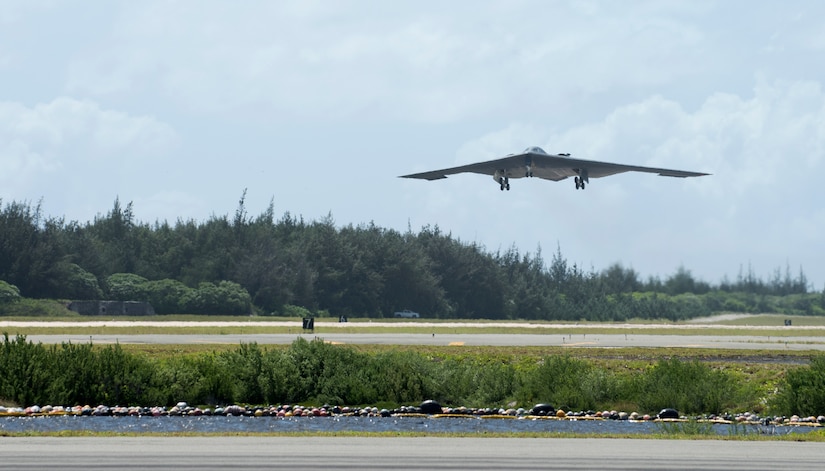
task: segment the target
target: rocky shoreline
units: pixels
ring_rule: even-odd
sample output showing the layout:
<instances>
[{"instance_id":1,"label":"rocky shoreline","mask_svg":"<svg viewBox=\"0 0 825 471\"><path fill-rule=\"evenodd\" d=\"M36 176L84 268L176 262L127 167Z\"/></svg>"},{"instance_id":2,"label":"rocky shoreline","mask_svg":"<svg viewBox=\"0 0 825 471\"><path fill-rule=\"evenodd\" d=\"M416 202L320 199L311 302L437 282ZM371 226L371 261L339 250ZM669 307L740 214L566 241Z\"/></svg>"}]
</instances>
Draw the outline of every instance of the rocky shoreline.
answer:
<instances>
[{"instance_id":1,"label":"rocky shoreline","mask_svg":"<svg viewBox=\"0 0 825 471\"><path fill-rule=\"evenodd\" d=\"M137 406L58 406L0 407L0 417L37 417L60 416L118 417L240 416L247 417L334 417L339 416L384 417L428 417L432 418L461 417L491 419L592 420L597 421L613 420L633 422L688 422L692 421L719 424L765 425L782 426L807 426L818 427L825 426L825 416L800 417L762 416L749 412L733 414L694 416L680 415L675 409L664 409L655 415L618 411L570 411L558 410L547 404L538 404L529 409L519 408L489 408L443 407L435 401L425 401L417 406L404 406L394 409L381 409L374 407L323 406L319 407L296 405L252 406L233 405L211 408L194 407L182 402L168 408L164 406L145 407Z\"/></svg>"}]
</instances>

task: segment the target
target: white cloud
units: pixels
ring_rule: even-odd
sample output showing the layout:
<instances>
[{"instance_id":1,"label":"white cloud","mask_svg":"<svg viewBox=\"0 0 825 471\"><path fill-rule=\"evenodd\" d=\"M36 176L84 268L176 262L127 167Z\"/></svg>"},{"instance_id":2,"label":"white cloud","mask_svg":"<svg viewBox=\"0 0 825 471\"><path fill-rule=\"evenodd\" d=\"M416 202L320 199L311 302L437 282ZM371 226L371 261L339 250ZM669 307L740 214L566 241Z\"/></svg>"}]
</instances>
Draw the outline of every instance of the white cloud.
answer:
<instances>
[{"instance_id":1,"label":"white cloud","mask_svg":"<svg viewBox=\"0 0 825 471\"><path fill-rule=\"evenodd\" d=\"M572 107L581 97L625 87L652 87L696 76L710 41L694 21L704 13L701 8L669 7L643 4L635 8L599 3L585 9L581 3L564 4L528 3L510 6L495 2L450 3L422 9L411 5L371 6L369 13L348 3L300 6L303 2L260 3L228 6L220 2L198 1L196 9L190 3L144 2L129 4L110 29L110 40L98 49L85 51L70 64L68 90L95 96L132 93L147 88L160 90L171 99L199 111L219 112L246 106L265 106L290 116L324 120L356 117L442 123L523 110L530 114ZM672 10L690 12L685 18L675 18Z\"/></svg>"},{"instance_id":2,"label":"white cloud","mask_svg":"<svg viewBox=\"0 0 825 471\"><path fill-rule=\"evenodd\" d=\"M175 131L168 125L148 116L131 116L125 113L103 109L97 103L63 97L30 107L12 102L0 102L0 165L4 170L0 175L0 183L4 188L4 197L11 199L39 199L42 195L48 203L65 203L72 199L81 200L103 182L120 180L133 171L136 176L144 166L155 164L175 145L177 138ZM105 197L114 199L116 191Z\"/></svg>"}]
</instances>

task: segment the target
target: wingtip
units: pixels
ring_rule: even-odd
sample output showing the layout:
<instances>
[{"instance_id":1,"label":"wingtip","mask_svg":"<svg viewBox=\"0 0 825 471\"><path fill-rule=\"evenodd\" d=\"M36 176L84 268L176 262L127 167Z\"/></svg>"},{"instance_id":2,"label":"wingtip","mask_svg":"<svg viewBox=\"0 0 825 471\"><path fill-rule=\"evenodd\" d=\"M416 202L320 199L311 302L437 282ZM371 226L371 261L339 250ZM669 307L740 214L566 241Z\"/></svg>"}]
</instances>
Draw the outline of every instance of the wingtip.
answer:
<instances>
[{"instance_id":1,"label":"wingtip","mask_svg":"<svg viewBox=\"0 0 825 471\"><path fill-rule=\"evenodd\" d=\"M683 172L675 173L665 172L661 172L657 175L667 177L682 178L695 177L708 176L713 174L698 172Z\"/></svg>"},{"instance_id":2,"label":"wingtip","mask_svg":"<svg viewBox=\"0 0 825 471\"><path fill-rule=\"evenodd\" d=\"M401 178L422 179L430 181L442 179L446 179L447 177L446 175L440 174L433 175L429 174L411 174L409 175L403 175L398 177Z\"/></svg>"}]
</instances>

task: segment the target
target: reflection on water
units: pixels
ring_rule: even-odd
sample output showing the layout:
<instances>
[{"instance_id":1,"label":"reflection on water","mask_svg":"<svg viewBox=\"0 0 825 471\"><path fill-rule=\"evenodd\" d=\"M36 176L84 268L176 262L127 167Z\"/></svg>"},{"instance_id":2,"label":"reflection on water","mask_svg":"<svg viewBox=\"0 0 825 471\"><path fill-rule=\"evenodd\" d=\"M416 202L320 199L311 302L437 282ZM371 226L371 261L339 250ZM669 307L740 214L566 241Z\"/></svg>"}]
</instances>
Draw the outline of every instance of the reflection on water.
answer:
<instances>
[{"instance_id":1,"label":"reflection on water","mask_svg":"<svg viewBox=\"0 0 825 471\"><path fill-rule=\"evenodd\" d=\"M193 417L111 417L60 416L56 417L0 417L0 432L40 432L85 431L125 433L169 433L180 432L207 433L330 432L420 432L430 434L457 433L508 433L513 432L544 433L621 434L647 434L663 432L662 424L651 422L637 422L613 420L592 421L524 419L485 419L474 417L459 418L397 417L366 417L350 416L328 417L290 417L286 418L266 417L205 416ZM773 434L804 433L810 431L812 427L776 427L756 425L729 425L717 424L708 427L711 431L721 435L734 434Z\"/></svg>"}]
</instances>

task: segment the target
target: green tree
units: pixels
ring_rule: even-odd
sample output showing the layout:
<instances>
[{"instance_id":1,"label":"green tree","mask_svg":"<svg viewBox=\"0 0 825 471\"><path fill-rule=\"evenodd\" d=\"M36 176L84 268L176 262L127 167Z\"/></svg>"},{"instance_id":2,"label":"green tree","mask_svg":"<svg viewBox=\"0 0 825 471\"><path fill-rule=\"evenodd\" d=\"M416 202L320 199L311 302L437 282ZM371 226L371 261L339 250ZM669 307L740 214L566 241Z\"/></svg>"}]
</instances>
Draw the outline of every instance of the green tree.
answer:
<instances>
[{"instance_id":1,"label":"green tree","mask_svg":"<svg viewBox=\"0 0 825 471\"><path fill-rule=\"evenodd\" d=\"M62 257L59 236L62 230L63 221L59 219L43 218L40 202L34 206L28 203L13 202L2 206L3 201L0 199L0 278L18 287L22 295L35 298L50 296L49 288L55 286L56 277L55 268Z\"/></svg>"},{"instance_id":2,"label":"green tree","mask_svg":"<svg viewBox=\"0 0 825 471\"><path fill-rule=\"evenodd\" d=\"M120 200L116 197L112 209L104 216L96 216L94 222L86 228L92 235L96 243L96 248L101 255L101 261L106 274L117 273L133 273L136 269L138 254L134 231L135 225L132 202L128 203L125 208L121 207Z\"/></svg>"},{"instance_id":3,"label":"green tree","mask_svg":"<svg viewBox=\"0 0 825 471\"><path fill-rule=\"evenodd\" d=\"M55 275L54 286L50 293L53 296L64 299L98 300L103 298L103 292L95 275L85 270L77 264L65 262L59 262L56 266L54 271Z\"/></svg>"},{"instance_id":4,"label":"green tree","mask_svg":"<svg viewBox=\"0 0 825 471\"><path fill-rule=\"evenodd\" d=\"M20 300L20 292L17 287L2 280L0 280L0 303L11 303Z\"/></svg>"},{"instance_id":5,"label":"green tree","mask_svg":"<svg viewBox=\"0 0 825 471\"><path fill-rule=\"evenodd\" d=\"M196 289L187 291L184 297L180 300L182 312L201 314L211 314L228 315L249 314L251 307L251 298L244 288L237 283L226 281L222 281L217 284L206 282L200 283Z\"/></svg>"},{"instance_id":6,"label":"green tree","mask_svg":"<svg viewBox=\"0 0 825 471\"><path fill-rule=\"evenodd\" d=\"M147 299L147 286L148 280L141 276L128 273L116 273L109 276L106 280L107 291L110 299L122 301L142 301Z\"/></svg>"},{"instance_id":7,"label":"green tree","mask_svg":"<svg viewBox=\"0 0 825 471\"><path fill-rule=\"evenodd\" d=\"M182 313L186 311L184 302L192 297L192 289L180 282L175 280L163 279L165 280L148 281L145 285L146 300L151 304L157 314L163 314Z\"/></svg>"}]
</instances>

